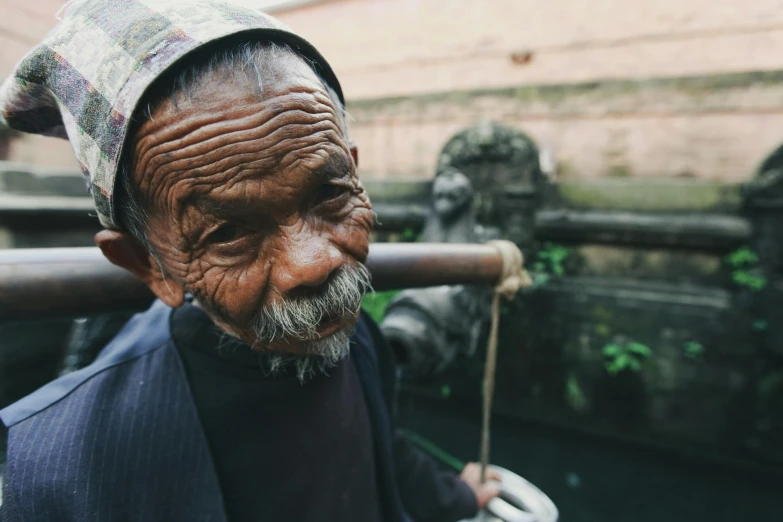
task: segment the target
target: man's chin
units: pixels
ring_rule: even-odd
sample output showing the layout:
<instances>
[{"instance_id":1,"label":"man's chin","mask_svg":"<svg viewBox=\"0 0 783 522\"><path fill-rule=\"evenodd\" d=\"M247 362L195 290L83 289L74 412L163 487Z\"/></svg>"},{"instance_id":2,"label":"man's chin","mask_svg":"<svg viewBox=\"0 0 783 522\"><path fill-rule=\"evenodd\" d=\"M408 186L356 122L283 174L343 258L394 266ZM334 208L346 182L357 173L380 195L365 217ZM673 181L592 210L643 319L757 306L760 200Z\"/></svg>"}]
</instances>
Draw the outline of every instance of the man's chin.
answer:
<instances>
[{"instance_id":1,"label":"man's chin","mask_svg":"<svg viewBox=\"0 0 783 522\"><path fill-rule=\"evenodd\" d=\"M319 374L327 374L330 369L335 367L350 355L350 338L355 322L351 321L332 333L313 340L305 341L298 340L296 345L290 344L283 350L269 350L270 356L265 359L265 364L270 374L274 374L285 368L293 368L300 382L304 383L313 376Z\"/></svg>"}]
</instances>

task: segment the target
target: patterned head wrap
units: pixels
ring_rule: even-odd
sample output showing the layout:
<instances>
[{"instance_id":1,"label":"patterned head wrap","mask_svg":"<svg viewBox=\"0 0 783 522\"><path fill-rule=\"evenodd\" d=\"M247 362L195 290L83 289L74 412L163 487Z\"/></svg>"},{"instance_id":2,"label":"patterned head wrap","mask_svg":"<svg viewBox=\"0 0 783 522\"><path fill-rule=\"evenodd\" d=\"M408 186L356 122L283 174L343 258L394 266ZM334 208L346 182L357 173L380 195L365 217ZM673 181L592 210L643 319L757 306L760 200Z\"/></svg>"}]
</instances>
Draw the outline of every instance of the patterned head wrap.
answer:
<instances>
[{"instance_id":1,"label":"patterned head wrap","mask_svg":"<svg viewBox=\"0 0 783 522\"><path fill-rule=\"evenodd\" d=\"M242 34L253 40L271 40L287 44L310 61L319 74L336 92L340 100L344 101L339 83L328 63L313 46L275 19L261 12L214 0L78 0L71 3L64 19L42 42L24 57L0 88L0 123L16 130L69 139L91 191L100 221L106 228L118 228L113 201L116 174L133 112L148 86L178 59L203 45L228 36Z\"/></svg>"}]
</instances>

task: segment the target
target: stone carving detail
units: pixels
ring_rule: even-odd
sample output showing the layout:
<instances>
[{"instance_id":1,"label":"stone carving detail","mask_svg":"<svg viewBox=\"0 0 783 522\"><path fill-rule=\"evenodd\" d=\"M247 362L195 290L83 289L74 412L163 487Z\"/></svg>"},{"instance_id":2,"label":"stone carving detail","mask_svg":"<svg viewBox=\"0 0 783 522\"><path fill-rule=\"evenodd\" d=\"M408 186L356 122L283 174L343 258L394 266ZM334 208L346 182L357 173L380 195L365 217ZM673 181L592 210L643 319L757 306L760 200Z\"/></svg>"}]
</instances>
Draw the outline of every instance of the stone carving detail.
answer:
<instances>
[{"instance_id":1,"label":"stone carving detail","mask_svg":"<svg viewBox=\"0 0 783 522\"><path fill-rule=\"evenodd\" d=\"M439 156L436 177L448 176L455 170L468 178L472 183L475 190L474 199L475 220L486 229L496 229L494 234L512 240L528 252L532 246L534 221L540 188L543 178L539 161L539 149L531 139L517 130L486 121L458 133L447 142Z\"/></svg>"},{"instance_id":2,"label":"stone carving detail","mask_svg":"<svg viewBox=\"0 0 783 522\"><path fill-rule=\"evenodd\" d=\"M490 290L482 287L462 286L442 286L432 288L404 290L390 303L381 328L400 359L404 361L405 377L410 380L420 380L440 374L457 356L472 356L478 348L489 316ZM436 178L433 187L430 215L422 234L422 240L429 242L476 242L482 239L483 231L476 228L473 212L473 189L470 180L456 169L449 169Z\"/></svg>"},{"instance_id":3,"label":"stone carving detail","mask_svg":"<svg viewBox=\"0 0 783 522\"><path fill-rule=\"evenodd\" d=\"M471 181L463 174L454 168L449 168L442 174L437 176L433 183L431 212L421 235L421 240L425 242L448 242L471 243L479 241L472 207L474 193Z\"/></svg>"},{"instance_id":4,"label":"stone carving detail","mask_svg":"<svg viewBox=\"0 0 783 522\"><path fill-rule=\"evenodd\" d=\"M439 156L436 175L440 175L452 168L463 172L480 191L519 184L532 185L541 177L538 148L532 140L518 131L488 121L484 121L453 136L444 147Z\"/></svg>"}]
</instances>

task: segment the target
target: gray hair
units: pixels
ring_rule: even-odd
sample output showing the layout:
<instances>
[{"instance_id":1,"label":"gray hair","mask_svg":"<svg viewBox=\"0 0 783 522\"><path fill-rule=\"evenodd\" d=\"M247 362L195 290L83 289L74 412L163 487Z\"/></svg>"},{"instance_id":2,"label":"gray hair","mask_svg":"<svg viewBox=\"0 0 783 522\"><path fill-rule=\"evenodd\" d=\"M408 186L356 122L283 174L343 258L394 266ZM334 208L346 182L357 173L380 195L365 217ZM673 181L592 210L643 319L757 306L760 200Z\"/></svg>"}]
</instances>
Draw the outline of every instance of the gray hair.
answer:
<instances>
[{"instance_id":1,"label":"gray hair","mask_svg":"<svg viewBox=\"0 0 783 522\"><path fill-rule=\"evenodd\" d=\"M246 42L202 56L190 59L185 66L163 76L149 89L134 113L134 131L143 122L151 119L155 110L167 99L177 100L177 96L192 97L205 79L216 76L232 76L243 75L255 79L259 95L263 98L266 84L275 80L285 61L302 60L314 71L338 112L340 126L346 141L350 142L347 124L347 112L337 93L320 75L314 62L298 53L288 45L269 41L261 42ZM154 256L153 250L147 234L148 212L134 180L132 154L134 132L129 132L124 151L117 173L116 216L118 224L134 237Z\"/></svg>"}]
</instances>

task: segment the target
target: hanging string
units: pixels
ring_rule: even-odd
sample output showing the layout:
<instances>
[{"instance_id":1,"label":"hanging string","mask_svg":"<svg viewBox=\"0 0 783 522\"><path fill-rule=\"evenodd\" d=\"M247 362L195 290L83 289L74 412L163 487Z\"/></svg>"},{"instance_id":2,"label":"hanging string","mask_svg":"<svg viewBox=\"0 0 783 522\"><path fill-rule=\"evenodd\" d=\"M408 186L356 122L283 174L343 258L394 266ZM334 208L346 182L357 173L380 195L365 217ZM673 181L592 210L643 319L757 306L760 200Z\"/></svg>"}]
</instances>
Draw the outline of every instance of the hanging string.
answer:
<instances>
[{"instance_id":1,"label":"hanging string","mask_svg":"<svg viewBox=\"0 0 783 522\"><path fill-rule=\"evenodd\" d=\"M500 301L501 297L511 301L521 288L532 285L532 281L523 267L523 255L517 246L513 242L505 240L497 240L486 243L496 248L502 260L502 272L499 281L494 290L490 333L488 342L484 375L482 425L480 454L481 476L481 482L486 482L486 471L490 456L491 414L495 383L498 331L500 312Z\"/></svg>"}]
</instances>

